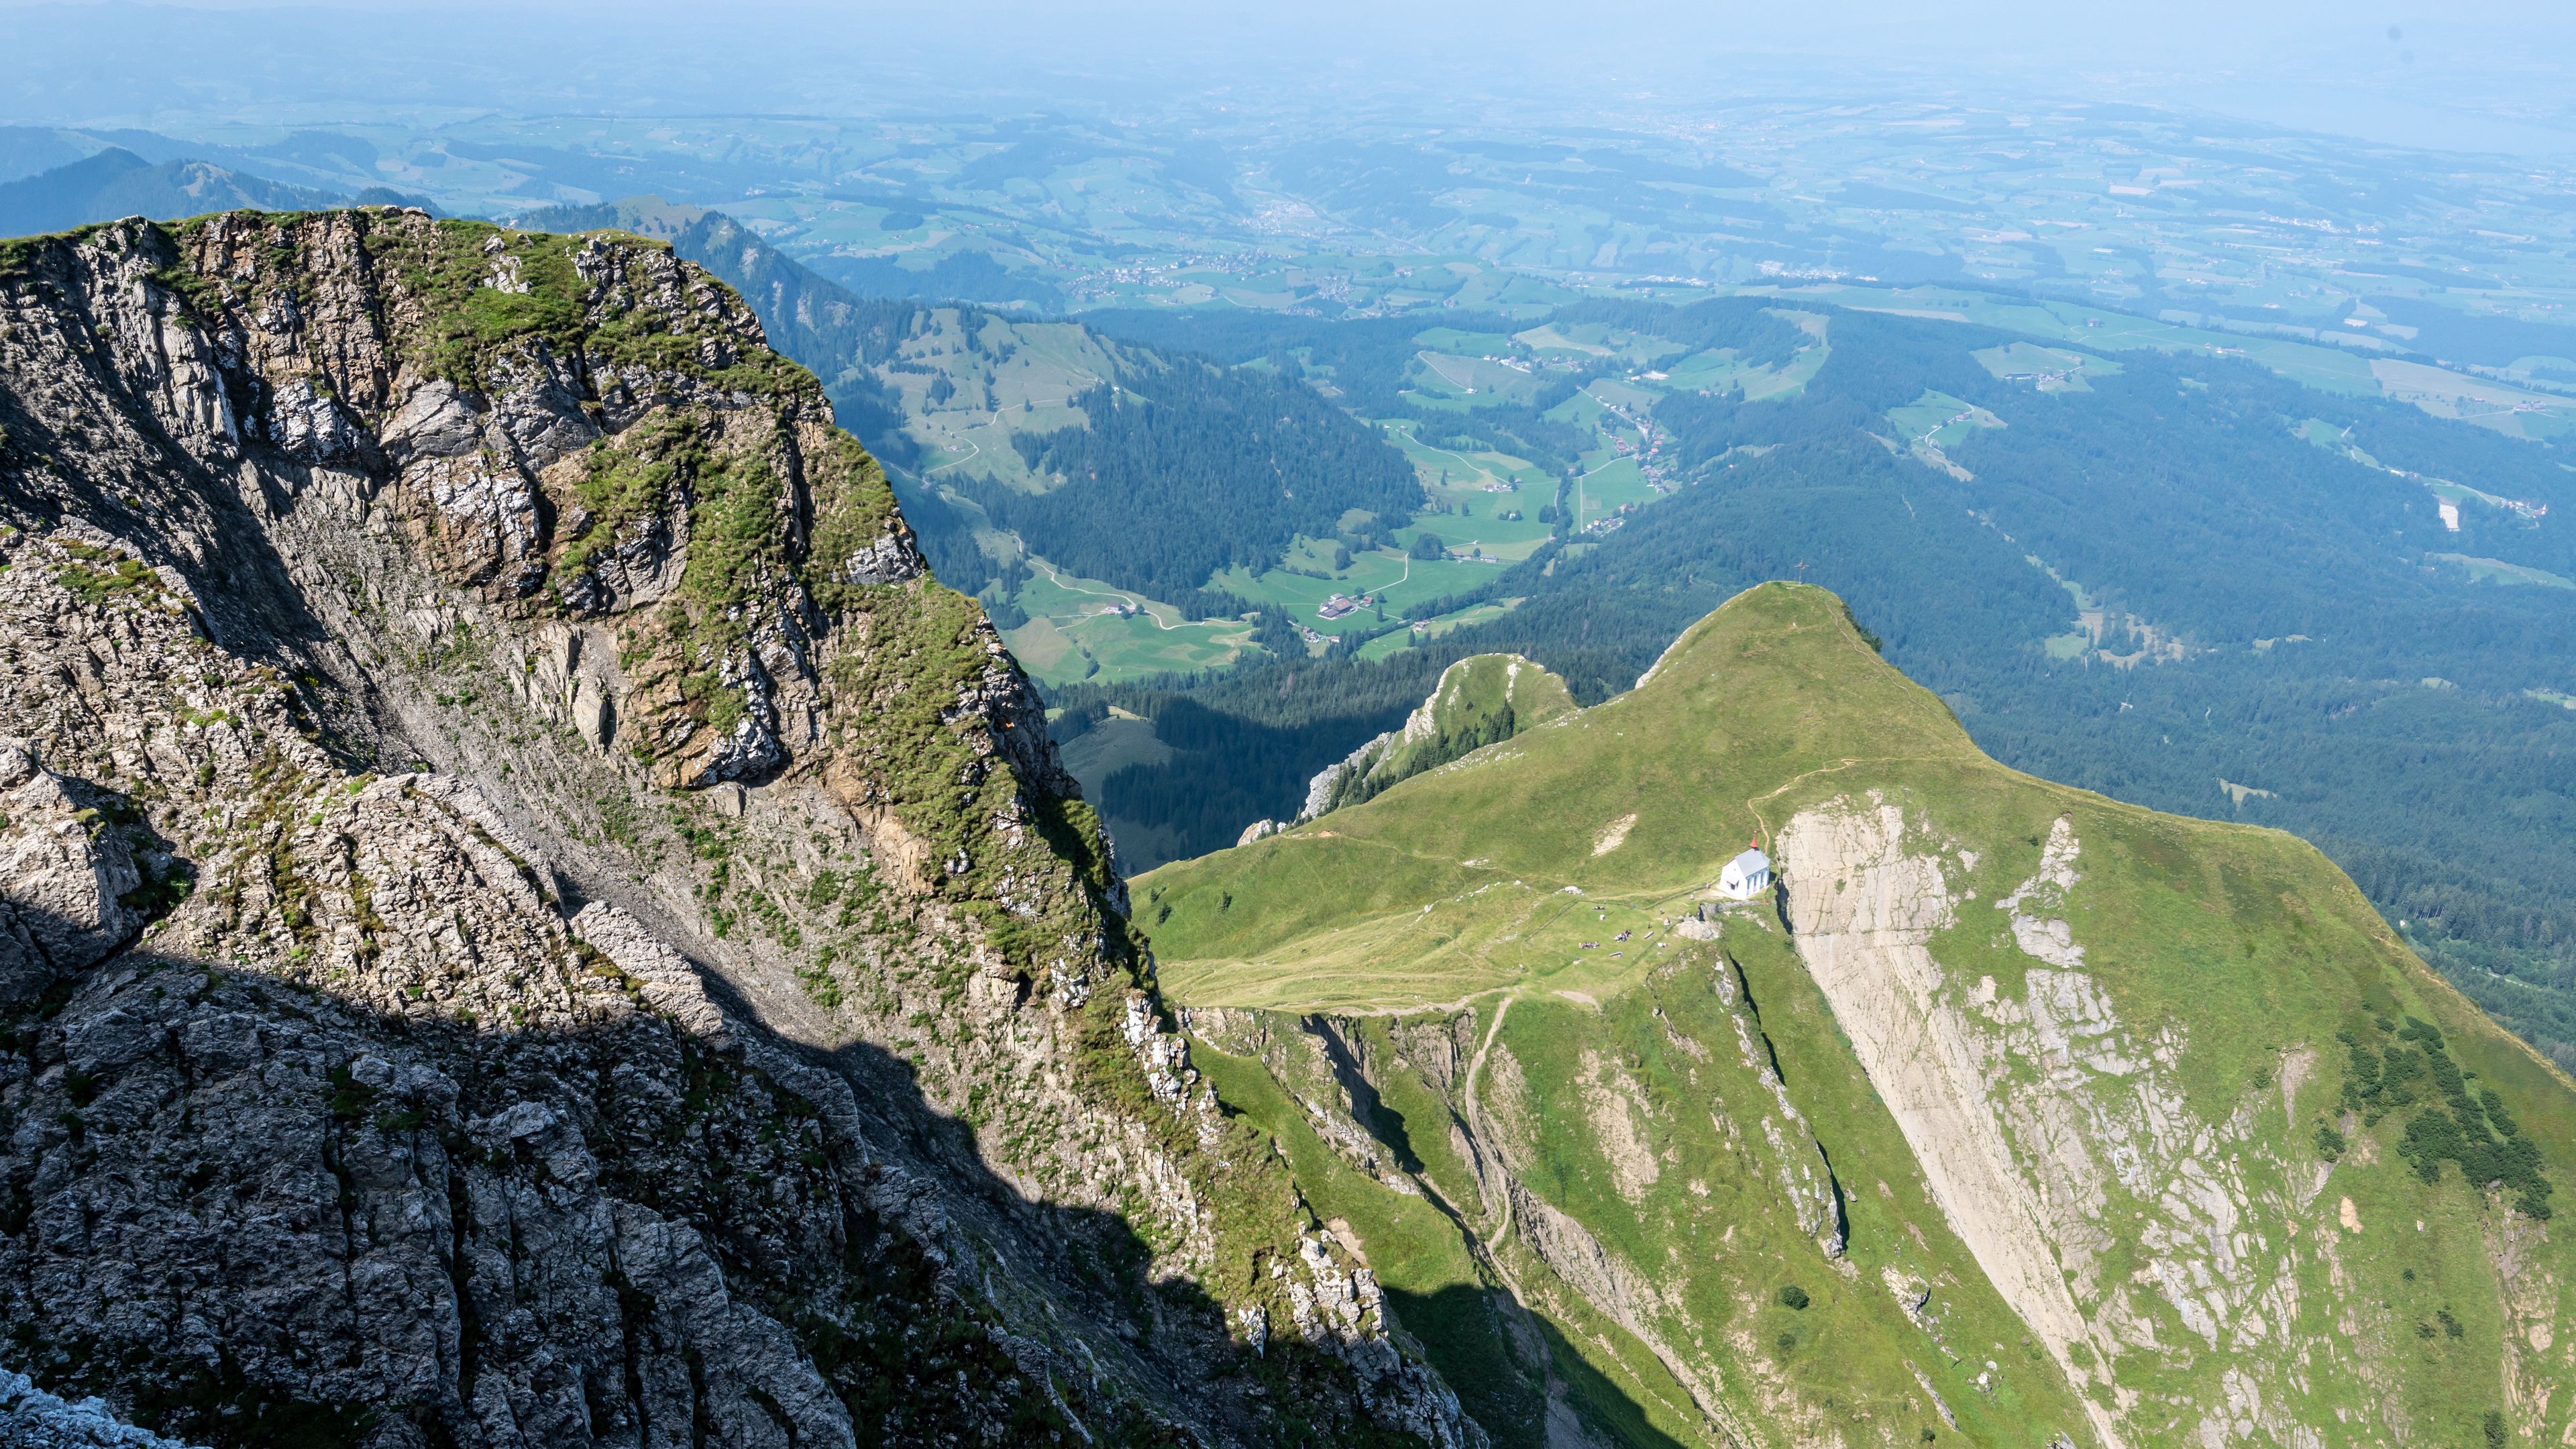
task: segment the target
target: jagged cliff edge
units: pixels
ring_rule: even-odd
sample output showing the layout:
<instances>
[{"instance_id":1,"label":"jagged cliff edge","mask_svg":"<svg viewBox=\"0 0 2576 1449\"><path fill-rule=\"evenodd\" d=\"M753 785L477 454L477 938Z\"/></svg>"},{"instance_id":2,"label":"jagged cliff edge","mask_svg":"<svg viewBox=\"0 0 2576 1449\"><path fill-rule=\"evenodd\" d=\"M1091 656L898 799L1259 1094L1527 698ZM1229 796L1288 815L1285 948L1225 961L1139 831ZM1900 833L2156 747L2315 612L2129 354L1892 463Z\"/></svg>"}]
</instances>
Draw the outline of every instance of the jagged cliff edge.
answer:
<instances>
[{"instance_id":1,"label":"jagged cliff edge","mask_svg":"<svg viewBox=\"0 0 2576 1449\"><path fill-rule=\"evenodd\" d=\"M1027 684L971 603L929 581L882 476L729 290L655 245L612 234L547 237L392 210L122 223L0 247L1 828L0 1002L13 1021L0 1067L0 1349L42 1385L204 1443L574 1444L1269 1440L1285 1435L1481 1440L1392 1326L1371 1281L1314 1223L1268 1147L1198 1084L1130 936L1108 841L1056 761Z\"/></svg>"}]
</instances>

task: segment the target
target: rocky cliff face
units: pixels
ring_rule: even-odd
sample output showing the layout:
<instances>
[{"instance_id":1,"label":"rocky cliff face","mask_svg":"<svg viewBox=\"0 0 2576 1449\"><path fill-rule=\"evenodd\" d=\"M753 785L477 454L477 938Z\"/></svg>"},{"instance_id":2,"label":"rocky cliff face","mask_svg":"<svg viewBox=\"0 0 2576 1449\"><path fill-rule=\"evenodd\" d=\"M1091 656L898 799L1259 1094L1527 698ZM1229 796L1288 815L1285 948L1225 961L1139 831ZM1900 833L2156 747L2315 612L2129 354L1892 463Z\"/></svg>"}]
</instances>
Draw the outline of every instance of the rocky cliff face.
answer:
<instances>
[{"instance_id":1,"label":"rocky cliff face","mask_svg":"<svg viewBox=\"0 0 2576 1449\"><path fill-rule=\"evenodd\" d=\"M2347 1192L2362 1193L2382 1231L2394 1227L2364 1174L2377 1152L2365 1146L2339 1174L2340 1137L2364 1125L2348 1114L2318 1142L2301 1127L2323 1123L2321 1053L2311 1046L2274 1047L2276 1063L2232 1099L2196 1101L2184 1060L2191 1029L2171 1017L2148 1030L2128 1021L2069 918L2085 918L2086 844L2070 813L2052 820L2032 873L1987 903L1952 882L1974 870L1978 854L1882 796L1839 799L1799 812L1781 834L1787 912L1807 965L1915 1154L1943 1216L2077 1385L2105 1446L2149 1442L2183 1424L2207 1442L2259 1433L2285 1444L2320 1444L2359 1417L2346 1406L2376 1402L2399 1439L2425 1426L2407 1391L2425 1376L2389 1306L2355 1292L2370 1226ZM2481 1223L2491 1283L2460 1275L2501 1305L2494 1337L2517 1413L2546 1400L2522 1382L2529 1351L2557 1334L2534 1304L2560 1298L2558 1276L2531 1247L2546 1239L2549 1189L2510 1114L2471 1107L2481 1132L2500 1131L2499 1151L2466 1173L2488 1210ZM2458 1072L2438 1030L2414 1021L2398 1057L2420 1045L2433 1077ZM2444 1342L2465 1338L2466 1293L2436 1310ZM1989 935L1988 971L1963 968L1961 941ZM2133 1390L2159 1372L2162 1401ZM2398 1238L2399 1255L2433 1257Z\"/></svg>"},{"instance_id":2,"label":"rocky cliff face","mask_svg":"<svg viewBox=\"0 0 2576 1449\"><path fill-rule=\"evenodd\" d=\"M1726 1329L1693 1295L1681 1253L1641 1261L1632 1254L1637 1225L1656 1222L1650 1196L1666 1174L1700 1174L1683 1190L1706 1202L1714 1180L1727 1195L1721 1249L1732 1256L1761 1235L1782 1242L1793 1271L1857 1277L1844 1260L1846 1228L1840 1184L1786 1083L1740 965L1714 951L1699 951L1655 984L1672 989L1650 1012L1654 1028L1681 1061L1683 1082L1724 1143L1724 1176L1653 1142L1677 1093L1617 1048L1594 1040L1583 1019L1553 1020L1529 1037L1505 1029L1545 1010L1506 1001L1397 1017L1360 1018L1199 1007L1184 1010L1186 1028L1215 1051L1251 1060L1291 1099L1320 1144L1384 1190L1432 1204L1456 1234L1506 1345L1488 1355L1514 1371L1501 1387L1488 1380L1468 1406L1498 1439L1560 1448L1621 1442L1611 1412L1619 1391L1574 1375L1542 1353L1510 1352L1509 1340L1539 1338L1538 1321L1612 1326L1650 1357L1639 1368L1665 1385L1681 1426L1714 1443L1763 1443L1762 1423L1794 1419L1799 1406L1740 1363L1699 1349ZM1353 1212L1336 1227L1370 1251L1428 1228ZM1599 1154L1598 1182L1575 1187L1549 1158L1569 1155L1571 1136ZM1465 1356L1454 1340L1436 1346L1444 1361ZM1742 1402L1769 1391L1760 1420Z\"/></svg>"},{"instance_id":3,"label":"rocky cliff face","mask_svg":"<svg viewBox=\"0 0 2576 1449\"><path fill-rule=\"evenodd\" d=\"M179 1438L211 1444L570 1445L1477 1440L1391 1320L1370 1275L1322 1234L1267 1144L1198 1079L1132 944L1109 845L1053 757L1034 698L974 605L928 580L881 474L731 292L659 247L612 235L558 238L379 211L115 225L0 251L0 1012L0 1309L9 1367Z\"/></svg>"}]
</instances>

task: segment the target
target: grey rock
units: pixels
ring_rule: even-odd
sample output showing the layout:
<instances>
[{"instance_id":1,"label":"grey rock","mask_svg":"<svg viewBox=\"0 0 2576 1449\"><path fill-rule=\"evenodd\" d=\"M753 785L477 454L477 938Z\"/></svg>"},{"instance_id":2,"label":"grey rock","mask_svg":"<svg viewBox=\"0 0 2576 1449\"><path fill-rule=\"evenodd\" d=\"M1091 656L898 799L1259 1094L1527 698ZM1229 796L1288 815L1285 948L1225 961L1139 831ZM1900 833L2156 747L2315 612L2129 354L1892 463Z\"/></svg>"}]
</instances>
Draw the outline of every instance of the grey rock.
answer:
<instances>
[{"instance_id":1,"label":"grey rock","mask_svg":"<svg viewBox=\"0 0 2576 1449\"><path fill-rule=\"evenodd\" d=\"M400 466L421 458L453 458L473 451L481 444L481 424L460 388L445 379L431 379L415 389L383 429L385 452Z\"/></svg>"},{"instance_id":2,"label":"grey rock","mask_svg":"<svg viewBox=\"0 0 2576 1449\"><path fill-rule=\"evenodd\" d=\"M842 566L843 576L852 584L871 586L905 582L926 572L926 565L908 534L889 531L847 559Z\"/></svg>"},{"instance_id":3,"label":"grey rock","mask_svg":"<svg viewBox=\"0 0 2576 1449\"><path fill-rule=\"evenodd\" d=\"M125 901L143 882L129 838L101 813L111 797L42 767L35 748L24 740L0 744L0 1003L23 1002L41 994L58 976L87 967L117 948L142 924L142 914Z\"/></svg>"},{"instance_id":4,"label":"grey rock","mask_svg":"<svg viewBox=\"0 0 2576 1449\"><path fill-rule=\"evenodd\" d=\"M0 1368L0 1441L19 1449L196 1449L179 1441L167 1439L119 1420L110 1405L94 1396L74 1404L38 1388L23 1374Z\"/></svg>"},{"instance_id":5,"label":"grey rock","mask_svg":"<svg viewBox=\"0 0 2576 1449\"><path fill-rule=\"evenodd\" d=\"M309 379L293 379L279 389L270 406L270 430L278 447L292 456L315 463L338 462L361 458L366 450L367 440L334 398L316 389Z\"/></svg>"},{"instance_id":6,"label":"grey rock","mask_svg":"<svg viewBox=\"0 0 2576 1449\"><path fill-rule=\"evenodd\" d=\"M263 1047L258 1019L248 1013L224 1012L190 1017L177 1032L177 1050L191 1063L194 1074L204 1079L217 1079L252 1069L263 1059Z\"/></svg>"},{"instance_id":7,"label":"grey rock","mask_svg":"<svg viewBox=\"0 0 2576 1449\"><path fill-rule=\"evenodd\" d=\"M1042 707L987 623L966 625L963 673L907 676L877 614L932 589L900 518L874 519L852 557L806 559L807 459L839 446L818 387L785 369L774 392L724 391L699 370L571 342L511 338L477 355L478 392L423 372L425 312L404 267L451 255L425 216L381 210L290 219L221 214L173 231L136 220L34 245L1 284L0 407L66 439L48 475L0 474L0 881L0 1224L0 1320L46 1391L111 1406L177 1405L156 1432L255 1444L286 1422L368 1449L995 1443L1015 1423L1056 1439L1268 1443L1272 1412L1464 1446L1482 1442L1340 1248L1294 1235L1223 1247L1281 1262L1281 1275L1202 1310L1149 1280L1221 1286L1218 1193L1255 1224L1305 1221L1292 1184L1231 1129L1119 945L1124 895L1101 841L1081 856L1038 823L1076 790L1046 736ZM679 417L708 455L779 481L776 538L727 616L666 630L692 546L687 490L558 581L583 448ZM595 235L568 244L589 326L637 313L713 368L756 357L764 343L740 297L661 249ZM926 841L880 767L897 717L934 719L978 802L963 841ZM1319 1336L1271 1335L1265 1361L1295 1360L1293 1404L1254 1396L1244 1322L1288 1323L1292 1288L1321 1314ZM498 231L463 261L488 286L535 285ZM1133 1016L1125 1057L1082 1063L1088 1011ZM145 565L81 592L61 580L112 547ZM847 691L860 676L936 692L898 712ZM1126 1071L1147 1107L1084 1084ZM881 591L861 607L821 607L826 588ZM1145 1265L1105 1288L1094 1263ZM735 811L683 792L722 784Z\"/></svg>"}]
</instances>

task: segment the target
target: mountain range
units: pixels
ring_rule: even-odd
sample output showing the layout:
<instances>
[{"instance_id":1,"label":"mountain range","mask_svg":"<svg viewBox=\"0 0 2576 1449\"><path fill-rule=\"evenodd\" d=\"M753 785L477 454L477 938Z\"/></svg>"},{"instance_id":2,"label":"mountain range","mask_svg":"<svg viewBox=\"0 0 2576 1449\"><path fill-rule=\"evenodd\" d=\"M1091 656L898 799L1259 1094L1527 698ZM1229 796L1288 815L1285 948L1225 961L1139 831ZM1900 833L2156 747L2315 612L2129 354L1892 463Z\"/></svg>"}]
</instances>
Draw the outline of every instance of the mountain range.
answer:
<instances>
[{"instance_id":1,"label":"mountain range","mask_svg":"<svg viewBox=\"0 0 2576 1449\"><path fill-rule=\"evenodd\" d=\"M1052 321L836 295L707 218L561 234L366 208L116 222L0 248L0 903L0 1300L9 1433L149 1434L200 1446L1079 1444L1779 1445L2542 1444L2569 1434L2567 1255L2550 1231L2576 1128L2576 1085L2446 983L2317 848L2260 823L2187 819L2013 770L1979 748L1972 710L1895 668L1952 638L1902 603L1928 568L1846 601L1816 584L1663 573L1653 524L1768 507L1747 475L1877 528L1901 510L2035 631L2072 590L2022 553L2065 543L1942 492L2018 466L1971 444L2052 433L2052 417L1895 323L1837 313L1821 329L1753 307L1561 325L1720 339L1739 390L1675 409L1673 459L1702 477L1608 529L1546 535L1512 577L1555 579L1500 620L1599 619L1604 638L1443 658L1488 622L1409 648L1371 687L1414 691L1253 829L1130 880L1001 629L932 570L906 508L951 493L895 480L837 413L914 444L934 384L1005 377L1004 348L1115 360L1077 438L1034 428L984 516L1071 490L1082 449L1179 438L1151 408L1393 448L1352 418L1266 411L1301 380ZM2262 377L2125 357L2085 386L2158 403L2176 433L2284 437L2301 465L2366 466L2269 412ZM2341 472L2353 516L2406 529L2426 482ZM2166 625L2143 607L2081 642L2092 669ZM1222 739L1097 700L1059 718ZM2331 512L2297 546L2399 549ZM1330 645L1232 676L1360 667ZM2390 453L2398 414L2360 414L2349 446ZM772 346L846 350L810 371ZM1749 846L1772 876L1731 890Z\"/></svg>"},{"instance_id":2,"label":"mountain range","mask_svg":"<svg viewBox=\"0 0 2576 1449\"><path fill-rule=\"evenodd\" d=\"M1453 659L1513 651L1547 663L1592 703L1625 688L1677 631L1735 590L1767 576L1808 576L1842 591L1899 664L1940 691L1982 746L2013 765L2162 809L2270 824L2315 839L2453 982L2563 1065L2576 1063L2576 858L2567 848L2570 659L2560 647L2575 568L2564 444L2500 431L2523 413L2467 418L2437 397L2398 402L2205 348L2113 334L2113 314L2023 309L2011 330L1803 302L1583 303L1531 320L1472 314L1344 321L1238 312L1097 312L1073 322L849 296L721 214L642 200L555 220L651 229L740 287L789 351L830 381L837 410L891 465L939 575L980 597L1059 706L1054 728L1132 862L1148 866L1227 845L1255 820L1294 817L1317 771L1404 719ZM1224 432L1270 372L1294 374L1363 421L1395 419L1425 500L1372 512L1364 538L1322 509L1250 532L1238 511L1179 508L1130 457L1106 484L1050 495L1030 465L1072 413L1041 407L1102 376L1133 388L1192 352L1228 364L1248 385L1161 400L1195 434ZM1518 530L1549 541L1498 568L1402 567L1456 581L1396 590L1394 607L1324 622L1314 602L1397 572L1371 544L1472 541ZM1571 465L1597 497L1647 440L1624 425L1647 416L1664 439L1665 487L1578 533ZM1204 564L1250 542L1284 566L1197 596L1138 570L1147 542ZM1253 493L1284 461L1275 445L1177 476ZM1519 481L1519 495L1481 492L1471 468ZM905 348L857 340L862 315L880 338L921 331ZM1463 394L1438 367L1483 366ZM1472 359L1500 345L1524 373ZM1503 523L1506 507L1557 523Z\"/></svg>"},{"instance_id":3,"label":"mountain range","mask_svg":"<svg viewBox=\"0 0 2576 1449\"><path fill-rule=\"evenodd\" d=\"M121 147L109 146L86 157L0 184L0 234L25 236L136 215L170 219L241 208L293 211L324 207L350 200L343 195L280 183L202 160L176 158L155 164ZM417 204L382 188L372 188L355 199L367 204Z\"/></svg>"}]
</instances>

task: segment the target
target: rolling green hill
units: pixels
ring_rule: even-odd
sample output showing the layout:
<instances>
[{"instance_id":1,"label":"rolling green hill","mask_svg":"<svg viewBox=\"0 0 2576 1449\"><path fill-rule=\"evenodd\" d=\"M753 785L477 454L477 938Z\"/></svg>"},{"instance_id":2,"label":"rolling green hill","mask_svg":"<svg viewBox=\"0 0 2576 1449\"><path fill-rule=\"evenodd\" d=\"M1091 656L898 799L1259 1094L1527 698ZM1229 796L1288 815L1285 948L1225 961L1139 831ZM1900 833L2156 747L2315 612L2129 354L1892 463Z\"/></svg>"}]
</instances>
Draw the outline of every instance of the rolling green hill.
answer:
<instances>
[{"instance_id":1,"label":"rolling green hill","mask_svg":"<svg viewBox=\"0 0 2576 1449\"><path fill-rule=\"evenodd\" d=\"M1832 594L1779 582L1750 589L1683 634L1639 686L1255 843L1147 873L1134 890L1167 993L1184 1004L1220 1091L1286 1139L1308 1196L1373 1263L1393 1302L1497 1442L1976 1444L2537 1444L2570 1432L2569 1252L2549 1231L2554 1192L2576 1158L2576 1088L2432 973L2314 848L2272 829L2167 816L2011 771L1983 756L1941 701L1882 662ZM1736 903L1713 885L1749 837L1777 857L1776 889Z\"/></svg>"}]
</instances>

